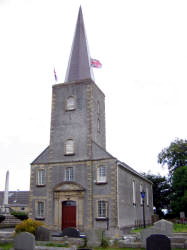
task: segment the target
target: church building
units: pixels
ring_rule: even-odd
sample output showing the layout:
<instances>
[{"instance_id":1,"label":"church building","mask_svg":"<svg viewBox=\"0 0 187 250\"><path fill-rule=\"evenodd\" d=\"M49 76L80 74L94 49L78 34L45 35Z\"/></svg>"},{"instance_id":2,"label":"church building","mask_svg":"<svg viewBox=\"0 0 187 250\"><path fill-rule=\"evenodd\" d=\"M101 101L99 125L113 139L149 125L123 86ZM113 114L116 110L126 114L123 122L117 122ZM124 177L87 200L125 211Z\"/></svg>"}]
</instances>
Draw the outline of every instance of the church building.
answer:
<instances>
[{"instance_id":1,"label":"church building","mask_svg":"<svg viewBox=\"0 0 187 250\"><path fill-rule=\"evenodd\" d=\"M64 83L54 85L52 91L52 107L51 118L50 141L49 145L31 164L30 191L30 217L34 219L41 220L51 228L59 230L69 227L75 227L82 231L101 228L106 229L121 229L132 226L143 224L143 208L144 208L146 224L150 223L153 211L152 188L152 183L126 164L118 160L106 151L105 114L105 98L104 94L94 81L84 25L83 17L81 8L80 7L71 51L65 80ZM141 192L145 192L145 198L142 198Z\"/></svg>"}]
</instances>

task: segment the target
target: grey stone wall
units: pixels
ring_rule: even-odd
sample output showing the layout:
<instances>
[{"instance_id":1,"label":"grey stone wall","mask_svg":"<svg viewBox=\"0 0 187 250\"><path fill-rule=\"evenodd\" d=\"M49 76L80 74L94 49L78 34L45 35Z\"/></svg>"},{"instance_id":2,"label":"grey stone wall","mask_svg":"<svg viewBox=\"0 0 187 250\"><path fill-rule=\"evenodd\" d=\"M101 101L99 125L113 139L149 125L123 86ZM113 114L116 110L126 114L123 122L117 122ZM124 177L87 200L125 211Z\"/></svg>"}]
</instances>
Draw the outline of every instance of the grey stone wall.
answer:
<instances>
[{"instance_id":1,"label":"grey stone wall","mask_svg":"<svg viewBox=\"0 0 187 250\"><path fill-rule=\"evenodd\" d=\"M58 161L73 161L78 160L87 159L87 139L89 131L89 123L87 119L88 114L87 99L87 91L88 83L73 83L71 84L64 84L54 85L53 88L52 114L51 119L51 130L50 145L52 157ZM64 156L64 144L67 139L74 139L75 143L75 155L71 156ZM66 101L69 96L75 97L76 102L76 106L75 110L67 111L66 108Z\"/></svg>"},{"instance_id":2,"label":"grey stone wall","mask_svg":"<svg viewBox=\"0 0 187 250\"><path fill-rule=\"evenodd\" d=\"M50 140L50 147L49 151L50 157L48 157L50 162L63 162L68 161L87 160L92 158L92 141L96 142L99 145L105 149L105 112L104 95L95 84L92 80L83 80L83 81L70 83L66 84L58 84L53 86L52 103L51 127ZM64 155L64 147L66 139L73 139L75 142L75 154L68 157ZM67 111L66 108L66 101L69 96L74 96L76 102L76 106L75 110ZM100 123L100 130L98 133L97 125L99 119ZM98 113L97 107L97 103L101 104L100 105L100 112Z\"/></svg>"},{"instance_id":3,"label":"grey stone wall","mask_svg":"<svg viewBox=\"0 0 187 250\"><path fill-rule=\"evenodd\" d=\"M105 96L97 86L98 85L92 84L92 96L93 94L92 101L92 123L92 140L102 147L104 150L106 146L105 123ZM98 133L97 129L97 125L98 119L100 122L100 130ZM100 109L99 113L98 111L98 106L99 104Z\"/></svg>"},{"instance_id":4,"label":"grey stone wall","mask_svg":"<svg viewBox=\"0 0 187 250\"><path fill-rule=\"evenodd\" d=\"M152 194L152 190L150 182L146 181L145 179L138 176L129 171L122 167L118 166L118 197L119 203L118 201L119 222L119 226L120 228L137 225L142 224L143 224L143 207L141 203L140 185L142 185L143 190L149 190L149 198L148 196L149 202L149 207L147 204L147 197L145 197L145 201L144 205L145 211L145 215L146 223L150 223L151 221L151 217L153 213ZM135 204L133 204L133 180L135 183Z\"/></svg>"}]
</instances>

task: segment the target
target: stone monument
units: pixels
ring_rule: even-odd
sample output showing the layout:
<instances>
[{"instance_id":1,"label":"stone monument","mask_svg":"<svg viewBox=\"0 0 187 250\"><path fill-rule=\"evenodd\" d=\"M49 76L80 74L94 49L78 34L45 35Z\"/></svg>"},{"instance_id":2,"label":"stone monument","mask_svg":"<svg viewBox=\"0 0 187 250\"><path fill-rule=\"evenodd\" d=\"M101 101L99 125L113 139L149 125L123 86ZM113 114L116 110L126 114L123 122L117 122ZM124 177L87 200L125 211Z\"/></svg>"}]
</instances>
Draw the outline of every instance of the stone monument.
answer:
<instances>
[{"instance_id":1,"label":"stone monument","mask_svg":"<svg viewBox=\"0 0 187 250\"><path fill-rule=\"evenodd\" d=\"M1 209L1 212L7 214L9 214L9 210L8 199L9 183L9 171L7 171L6 174L5 187L4 194L3 205Z\"/></svg>"}]
</instances>

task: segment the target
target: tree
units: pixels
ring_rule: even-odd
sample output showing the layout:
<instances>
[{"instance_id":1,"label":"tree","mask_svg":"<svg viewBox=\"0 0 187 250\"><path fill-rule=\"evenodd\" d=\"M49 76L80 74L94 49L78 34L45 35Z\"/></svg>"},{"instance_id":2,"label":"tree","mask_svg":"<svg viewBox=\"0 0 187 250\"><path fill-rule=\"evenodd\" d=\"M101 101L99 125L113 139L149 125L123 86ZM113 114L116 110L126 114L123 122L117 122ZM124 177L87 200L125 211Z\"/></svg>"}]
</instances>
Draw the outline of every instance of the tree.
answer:
<instances>
[{"instance_id":1,"label":"tree","mask_svg":"<svg viewBox=\"0 0 187 250\"><path fill-rule=\"evenodd\" d=\"M156 214L161 215L162 213L162 209L167 208L170 202L169 196L170 192L170 186L166 177L162 177L161 175L156 175L149 173L148 174L144 173L143 174L144 176L153 183L153 204L156 210Z\"/></svg>"},{"instance_id":2,"label":"tree","mask_svg":"<svg viewBox=\"0 0 187 250\"><path fill-rule=\"evenodd\" d=\"M159 153L158 158L158 162L163 165L167 164L170 175L172 176L173 172L178 168L187 165L187 140L179 139L174 140L176 141L171 142L170 146L167 148L165 148Z\"/></svg>"},{"instance_id":3,"label":"tree","mask_svg":"<svg viewBox=\"0 0 187 250\"><path fill-rule=\"evenodd\" d=\"M179 139L174 140L176 141L171 142L170 147L163 149L160 154L159 152L158 158L158 162L163 165L167 164L168 168L170 177L171 189L171 206L173 213L179 214L180 211L184 211L187 217L187 140Z\"/></svg>"},{"instance_id":4,"label":"tree","mask_svg":"<svg viewBox=\"0 0 187 250\"><path fill-rule=\"evenodd\" d=\"M187 216L187 166L183 166L175 170L175 171L172 178L172 188L171 203L171 207L173 212L177 214L178 214L182 211L184 211Z\"/></svg>"}]
</instances>

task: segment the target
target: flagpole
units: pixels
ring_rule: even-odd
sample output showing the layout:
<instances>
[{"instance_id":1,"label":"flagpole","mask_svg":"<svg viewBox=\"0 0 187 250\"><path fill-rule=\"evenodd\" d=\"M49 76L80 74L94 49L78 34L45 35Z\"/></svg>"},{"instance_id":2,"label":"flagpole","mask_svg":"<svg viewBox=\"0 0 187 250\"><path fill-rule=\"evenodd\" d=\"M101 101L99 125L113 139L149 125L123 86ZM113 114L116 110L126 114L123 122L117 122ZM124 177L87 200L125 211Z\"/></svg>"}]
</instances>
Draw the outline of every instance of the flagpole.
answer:
<instances>
[{"instance_id":1,"label":"flagpole","mask_svg":"<svg viewBox=\"0 0 187 250\"><path fill-rule=\"evenodd\" d=\"M54 74L55 82L56 84L58 80L55 68L54 66Z\"/></svg>"}]
</instances>

